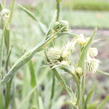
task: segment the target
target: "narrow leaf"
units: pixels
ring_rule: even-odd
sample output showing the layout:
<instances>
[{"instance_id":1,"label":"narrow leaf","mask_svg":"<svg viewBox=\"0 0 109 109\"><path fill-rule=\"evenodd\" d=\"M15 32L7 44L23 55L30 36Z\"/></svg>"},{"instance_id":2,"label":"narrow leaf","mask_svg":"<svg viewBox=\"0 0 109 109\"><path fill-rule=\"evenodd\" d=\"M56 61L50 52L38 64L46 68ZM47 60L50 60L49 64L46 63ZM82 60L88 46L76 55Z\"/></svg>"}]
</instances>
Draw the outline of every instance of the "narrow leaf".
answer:
<instances>
[{"instance_id":1,"label":"narrow leaf","mask_svg":"<svg viewBox=\"0 0 109 109\"><path fill-rule=\"evenodd\" d=\"M83 48L80 58L78 65L79 66L83 68L84 66L84 62L87 55L87 52L91 44L95 37L96 33L96 31L93 32L95 33L93 33L85 47Z\"/></svg>"},{"instance_id":2,"label":"narrow leaf","mask_svg":"<svg viewBox=\"0 0 109 109\"><path fill-rule=\"evenodd\" d=\"M36 77L35 72L34 65L31 59L29 63L29 65L28 63L30 73L31 81L31 85L33 89L36 85Z\"/></svg>"}]
</instances>

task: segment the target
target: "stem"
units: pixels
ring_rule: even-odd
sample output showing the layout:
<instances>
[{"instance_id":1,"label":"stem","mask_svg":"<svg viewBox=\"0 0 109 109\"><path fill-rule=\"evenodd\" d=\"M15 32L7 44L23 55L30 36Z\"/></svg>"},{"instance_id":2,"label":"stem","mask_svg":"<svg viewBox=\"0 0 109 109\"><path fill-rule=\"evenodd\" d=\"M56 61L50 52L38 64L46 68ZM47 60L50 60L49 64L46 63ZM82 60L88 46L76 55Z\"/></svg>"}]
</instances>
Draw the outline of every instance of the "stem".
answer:
<instances>
[{"instance_id":1,"label":"stem","mask_svg":"<svg viewBox=\"0 0 109 109\"><path fill-rule=\"evenodd\" d=\"M60 4L59 0L56 0L56 4L57 2L56 6L57 10L57 14L56 21L59 21L60 13Z\"/></svg>"},{"instance_id":2,"label":"stem","mask_svg":"<svg viewBox=\"0 0 109 109\"><path fill-rule=\"evenodd\" d=\"M84 76L80 78L79 82L79 86L77 88L78 92L77 90L77 105L78 109L84 109L84 99L85 85L85 74Z\"/></svg>"},{"instance_id":3,"label":"stem","mask_svg":"<svg viewBox=\"0 0 109 109\"><path fill-rule=\"evenodd\" d=\"M53 73L52 77L53 75L52 79L52 83L51 94L49 107L48 109L51 109L54 96L55 90L55 75L53 71Z\"/></svg>"},{"instance_id":4,"label":"stem","mask_svg":"<svg viewBox=\"0 0 109 109\"><path fill-rule=\"evenodd\" d=\"M5 73L9 72L8 71L10 57L11 51L10 49L9 51L10 47L10 29L9 28L11 27L9 27L11 24L11 22L13 14L15 2L15 0L12 0L11 6L11 10L10 8L11 12L9 18L5 24L2 26L4 26L3 29L3 33L4 41L6 49L6 53L5 66ZM5 96L4 94L5 98L5 109L8 109L9 105L10 107L11 97L11 91L12 79L10 79L10 80L6 85L5 90L4 88L5 92ZM4 8L6 4L6 0L3 1L4 6Z\"/></svg>"}]
</instances>

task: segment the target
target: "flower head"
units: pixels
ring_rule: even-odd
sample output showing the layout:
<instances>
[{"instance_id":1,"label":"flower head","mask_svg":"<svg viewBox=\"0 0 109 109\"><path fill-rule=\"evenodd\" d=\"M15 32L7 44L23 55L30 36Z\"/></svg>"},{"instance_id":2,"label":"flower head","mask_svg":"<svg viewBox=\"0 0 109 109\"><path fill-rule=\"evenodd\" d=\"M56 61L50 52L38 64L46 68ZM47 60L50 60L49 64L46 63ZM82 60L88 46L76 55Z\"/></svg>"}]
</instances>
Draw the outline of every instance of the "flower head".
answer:
<instances>
[{"instance_id":1,"label":"flower head","mask_svg":"<svg viewBox=\"0 0 109 109\"><path fill-rule=\"evenodd\" d=\"M98 55L98 51L97 48L90 48L89 51L89 55L90 57L94 57Z\"/></svg>"},{"instance_id":2,"label":"flower head","mask_svg":"<svg viewBox=\"0 0 109 109\"><path fill-rule=\"evenodd\" d=\"M67 21L62 20L57 22L56 22L53 28L54 31L56 32L60 30L60 32L67 32L69 28L69 25Z\"/></svg>"},{"instance_id":3,"label":"flower head","mask_svg":"<svg viewBox=\"0 0 109 109\"><path fill-rule=\"evenodd\" d=\"M100 61L99 60L94 58L91 58L87 60L85 64L85 68L87 72L90 72L95 73L97 70L99 66Z\"/></svg>"},{"instance_id":4,"label":"flower head","mask_svg":"<svg viewBox=\"0 0 109 109\"><path fill-rule=\"evenodd\" d=\"M0 15L1 19L5 20L4 21L8 19L10 14L10 10L5 8L6 9L1 10Z\"/></svg>"}]
</instances>

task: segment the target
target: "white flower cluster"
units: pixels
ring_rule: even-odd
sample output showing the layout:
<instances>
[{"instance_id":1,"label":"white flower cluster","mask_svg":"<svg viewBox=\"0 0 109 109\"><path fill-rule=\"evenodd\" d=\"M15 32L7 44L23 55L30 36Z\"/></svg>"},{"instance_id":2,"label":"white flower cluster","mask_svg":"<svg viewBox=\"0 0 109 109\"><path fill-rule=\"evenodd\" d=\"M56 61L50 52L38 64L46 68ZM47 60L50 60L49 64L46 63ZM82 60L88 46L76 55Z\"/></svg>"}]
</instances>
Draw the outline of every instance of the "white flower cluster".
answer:
<instances>
[{"instance_id":1,"label":"white flower cluster","mask_svg":"<svg viewBox=\"0 0 109 109\"><path fill-rule=\"evenodd\" d=\"M6 8L5 8L1 10L0 15L1 19L4 21L5 21L9 18L10 14L10 10Z\"/></svg>"},{"instance_id":2,"label":"white flower cluster","mask_svg":"<svg viewBox=\"0 0 109 109\"><path fill-rule=\"evenodd\" d=\"M84 69L83 69L80 67L76 65L73 65L70 58L72 55L72 54L76 49L76 45L81 45L79 46L83 47L88 43L89 39L90 38L85 38L84 35L80 35L80 36L75 38L66 44L64 47L60 48L50 48L47 52L47 56L49 60L49 62L52 66L57 65L62 65L73 66L72 73L75 73L80 76L81 75L83 75L83 72L96 72L98 68L100 62L99 60L95 58L98 54L98 52L97 48L89 48L86 56L85 62Z\"/></svg>"},{"instance_id":3,"label":"white flower cluster","mask_svg":"<svg viewBox=\"0 0 109 109\"><path fill-rule=\"evenodd\" d=\"M75 45L76 44L72 42L68 42L64 47L60 48L56 47L54 48L50 48L47 52L47 56L50 62L48 62L52 65L69 65L70 61L69 58L71 55L71 51L73 51Z\"/></svg>"},{"instance_id":4,"label":"white flower cluster","mask_svg":"<svg viewBox=\"0 0 109 109\"><path fill-rule=\"evenodd\" d=\"M86 59L85 66L87 68L85 68L87 72L91 72L95 73L97 70L99 66L100 62L99 60L95 58L98 54L98 52L97 48L90 48L88 52L87 61Z\"/></svg>"},{"instance_id":5,"label":"white flower cluster","mask_svg":"<svg viewBox=\"0 0 109 109\"><path fill-rule=\"evenodd\" d=\"M98 54L98 52L97 48L89 48L87 56L85 63L85 72L94 72L92 73L96 72L99 66L100 61L99 60L95 58ZM79 35L81 36L76 39L77 44L78 44L83 47L84 46L88 43L89 39L90 38L84 38L86 37L82 34Z\"/></svg>"}]
</instances>

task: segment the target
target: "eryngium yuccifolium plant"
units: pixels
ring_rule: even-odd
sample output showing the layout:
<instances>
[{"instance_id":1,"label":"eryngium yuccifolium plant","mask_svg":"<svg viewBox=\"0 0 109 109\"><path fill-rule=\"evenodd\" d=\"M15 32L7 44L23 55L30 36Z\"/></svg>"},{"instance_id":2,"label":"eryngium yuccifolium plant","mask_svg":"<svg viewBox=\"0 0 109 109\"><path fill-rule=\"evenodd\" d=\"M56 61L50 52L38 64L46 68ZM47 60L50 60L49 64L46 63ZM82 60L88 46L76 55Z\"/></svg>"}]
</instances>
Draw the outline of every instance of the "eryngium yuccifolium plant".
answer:
<instances>
[{"instance_id":1,"label":"eryngium yuccifolium plant","mask_svg":"<svg viewBox=\"0 0 109 109\"><path fill-rule=\"evenodd\" d=\"M85 37L85 36L81 34L82 35L77 35L77 37L75 37L65 45L62 47L57 48L53 47L52 48L48 48L46 55L47 56L47 60L49 63L50 67L54 68L52 69L57 69L57 66L60 69L65 70L63 71L67 72L73 76L73 78L77 85L77 91L75 92L76 94L76 100L74 104L73 102L73 106L77 108L75 109L85 109L85 105L83 99L85 99L84 97L86 96L84 90L85 92L84 88L85 82L82 81L85 81L85 77L86 73L90 72L95 73L98 69L99 65L99 61L96 57L98 53L98 52L97 48L92 48L91 45L93 43L94 35L90 37ZM77 51L79 55L79 59L78 57L76 61L74 58L72 58ZM78 48L79 45L79 50ZM75 61L77 62L74 62Z\"/></svg>"}]
</instances>

